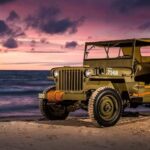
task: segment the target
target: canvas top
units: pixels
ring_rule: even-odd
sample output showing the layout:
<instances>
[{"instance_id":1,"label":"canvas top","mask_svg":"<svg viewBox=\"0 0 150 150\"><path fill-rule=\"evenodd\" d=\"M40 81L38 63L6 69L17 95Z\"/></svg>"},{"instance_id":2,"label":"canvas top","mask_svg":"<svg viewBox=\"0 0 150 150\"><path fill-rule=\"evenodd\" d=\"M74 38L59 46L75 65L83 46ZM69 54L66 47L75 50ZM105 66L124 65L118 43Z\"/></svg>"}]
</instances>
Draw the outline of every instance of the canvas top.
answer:
<instances>
[{"instance_id":1,"label":"canvas top","mask_svg":"<svg viewBox=\"0 0 150 150\"><path fill-rule=\"evenodd\" d=\"M138 39L130 39L118 40L104 41L90 42L86 42L86 46L91 45L99 46L114 47L130 47L134 46L135 43L135 46L139 47L144 46L150 46L150 38L140 38Z\"/></svg>"}]
</instances>

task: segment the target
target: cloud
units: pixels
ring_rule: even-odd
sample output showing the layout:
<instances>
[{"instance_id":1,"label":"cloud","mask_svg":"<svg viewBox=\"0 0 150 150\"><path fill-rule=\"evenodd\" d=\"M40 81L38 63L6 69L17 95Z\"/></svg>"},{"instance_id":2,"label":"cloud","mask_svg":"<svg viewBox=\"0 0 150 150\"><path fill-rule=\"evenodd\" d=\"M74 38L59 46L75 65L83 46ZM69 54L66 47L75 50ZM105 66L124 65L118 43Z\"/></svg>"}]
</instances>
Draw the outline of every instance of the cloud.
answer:
<instances>
[{"instance_id":1,"label":"cloud","mask_svg":"<svg viewBox=\"0 0 150 150\"><path fill-rule=\"evenodd\" d=\"M8 34L9 38L11 35L11 37L15 37L24 36L26 35L25 32L24 28L23 30L21 26L18 26L14 24L15 25L12 25L10 29L11 29L11 33Z\"/></svg>"},{"instance_id":2,"label":"cloud","mask_svg":"<svg viewBox=\"0 0 150 150\"><path fill-rule=\"evenodd\" d=\"M4 4L15 1L16 0L0 0L0 5Z\"/></svg>"},{"instance_id":3,"label":"cloud","mask_svg":"<svg viewBox=\"0 0 150 150\"><path fill-rule=\"evenodd\" d=\"M66 32L71 33L69 34L76 33L79 26L83 23L85 18L83 17L82 17L77 20L72 20L69 18L60 18L59 16L61 13L60 9L59 9L55 7L51 7L47 8L48 7L43 7L38 10L38 13L31 16L31 15L26 18L27 26L30 27L36 28L43 32L50 34L62 34Z\"/></svg>"},{"instance_id":4,"label":"cloud","mask_svg":"<svg viewBox=\"0 0 150 150\"><path fill-rule=\"evenodd\" d=\"M135 10L136 9L140 8L140 9L144 7L145 9L145 7L149 8L150 6L150 0L115 0L112 2L113 8L117 8L118 11L122 13L127 13Z\"/></svg>"},{"instance_id":5,"label":"cloud","mask_svg":"<svg viewBox=\"0 0 150 150\"><path fill-rule=\"evenodd\" d=\"M31 47L35 47L36 45L36 41L35 40L31 40L30 45Z\"/></svg>"},{"instance_id":6,"label":"cloud","mask_svg":"<svg viewBox=\"0 0 150 150\"><path fill-rule=\"evenodd\" d=\"M41 43L48 44L48 42L46 38L41 38L40 41Z\"/></svg>"},{"instance_id":7,"label":"cloud","mask_svg":"<svg viewBox=\"0 0 150 150\"><path fill-rule=\"evenodd\" d=\"M143 30L150 30L150 21L146 22L142 24L138 27L138 29Z\"/></svg>"},{"instance_id":8,"label":"cloud","mask_svg":"<svg viewBox=\"0 0 150 150\"><path fill-rule=\"evenodd\" d=\"M12 11L7 19L7 21L1 20L0 21L0 36L3 37L1 36L6 36L8 39L8 37L12 37L25 36L25 31L20 23L16 23L16 19L18 18L19 20L19 17L16 13L16 16L14 11L13 13ZM9 23L9 21L14 21L13 23ZM11 15L12 13L14 14L12 15Z\"/></svg>"},{"instance_id":9,"label":"cloud","mask_svg":"<svg viewBox=\"0 0 150 150\"><path fill-rule=\"evenodd\" d=\"M73 33L77 32L77 27L80 20L76 21L72 21L67 18L66 19L58 20L49 20L47 23L40 26L41 30L47 33L53 34L64 33L69 30L69 33Z\"/></svg>"},{"instance_id":10,"label":"cloud","mask_svg":"<svg viewBox=\"0 0 150 150\"><path fill-rule=\"evenodd\" d=\"M11 49L13 48L17 48L18 46L18 45L17 41L13 38L10 38L6 40L3 45L4 46Z\"/></svg>"},{"instance_id":11,"label":"cloud","mask_svg":"<svg viewBox=\"0 0 150 150\"><path fill-rule=\"evenodd\" d=\"M6 20L9 21L15 21L20 19L20 16L15 12L17 11L12 10L9 14L9 15Z\"/></svg>"},{"instance_id":12,"label":"cloud","mask_svg":"<svg viewBox=\"0 0 150 150\"><path fill-rule=\"evenodd\" d=\"M0 35L1 37L4 36L8 38L8 37L12 37L25 36L25 30L20 19L20 16L14 11L12 11L8 14L10 15L6 18L6 22L5 20L0 20Z\"/></svg>"},{"instance_id":13,"label":"cloud","mask_svg":"<svg viewBox=\"0 0 150 150\"><path fill-rule=\"evenodd\" d=\"M6 21L0 20L0 36L10 33L10 30L8 26L5 22Z\"/></svg>"},{"instance_id":14,"label":"cloud","mask_svg":"<svg viewBox=\"0 0 150 150\"><path fill-rule=\"evenodd\" d=\"M29 15L26 19L27 20L25 20L28 26L37 27L39 27L40 24L43 24L49 20L53 20L60 12L60 10L54 7L47 8L43 7L41 7L38 11L37 9L37 13L33 15Z\"/></svg>"},{"instance_id":15,"label":"cloud","mask_svg":"<svg viewBox=\"0 0 150 150\"><path fill-rule=\"evenodd\" d=\"M73 42L66 42L65 47L66 48L74 48L78 46L78 43L75 41L71 41Z\"/></svg>"}]
</instances>

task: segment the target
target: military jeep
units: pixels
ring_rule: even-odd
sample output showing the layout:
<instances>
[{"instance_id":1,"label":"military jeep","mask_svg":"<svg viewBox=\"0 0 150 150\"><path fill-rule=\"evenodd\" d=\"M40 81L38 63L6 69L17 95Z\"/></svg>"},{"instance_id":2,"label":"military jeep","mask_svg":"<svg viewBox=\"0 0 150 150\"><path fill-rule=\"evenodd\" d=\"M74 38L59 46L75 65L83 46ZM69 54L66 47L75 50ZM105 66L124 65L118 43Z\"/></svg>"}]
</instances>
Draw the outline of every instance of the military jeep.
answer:
<instances>
[{"instance_id":1,"label":"military jeep","mask_svg":"<svg viewBox=\"0 0 150 150\"><path fill-rule=\"evenodd\" d=\"M51 70L52 74L49 79L54 80L55 86L50 87L46 89L41 93L39 95L40 105L39 103L40 109L43 115L50 120L61 120L66 119L69 113L78 109L83 109L88 111L89 116L93 122L100 126L107 127L115 125L123 114L126 107L132 107L134 108L142 104L150 104L150 39L129 39L125 40L104 41L96 42L89 42L85 43L85 48L83 62L83 66L75 67L67 66L54 68Z\"/></svg>"}]
</instances>

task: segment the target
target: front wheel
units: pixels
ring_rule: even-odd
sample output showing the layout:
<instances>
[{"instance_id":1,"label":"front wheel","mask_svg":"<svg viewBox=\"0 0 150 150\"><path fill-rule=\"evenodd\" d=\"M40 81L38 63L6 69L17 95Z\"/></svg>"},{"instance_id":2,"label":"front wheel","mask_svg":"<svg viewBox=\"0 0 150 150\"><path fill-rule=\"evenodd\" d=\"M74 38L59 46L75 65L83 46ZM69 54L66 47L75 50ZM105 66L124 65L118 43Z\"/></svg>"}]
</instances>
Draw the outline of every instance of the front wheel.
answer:
<instances>
[{"instance_id":1,"label":"front wheel","mask_svg":"<svg viewBox=\"0 0 150 150\"><path fill-rule=\"evenodd\" d=\"M92 95L89 100L88 111L89 115L93 122L99 125L100 126L107 127L115 125L120 118L122 113L122 101L120 96L117 91L111 88L107 87L102 87L98 89L92 94Z\"/></svg>"},{"instance_id":2,"label":"front wheel","mask_svg":"<svg viewBox=\"0 0 150 150\"><path fill-rule=\"evenodd\" d=\"M47 118L49 120L65 120L68 116L69 112L68 112L66 107L60 104L54 104L56 103L52 104L54 103L48 103L48 102L47 100L43 100L41 99L39 103L39 105L41 112L45 118Z\"/></svg>"}]
</instances>

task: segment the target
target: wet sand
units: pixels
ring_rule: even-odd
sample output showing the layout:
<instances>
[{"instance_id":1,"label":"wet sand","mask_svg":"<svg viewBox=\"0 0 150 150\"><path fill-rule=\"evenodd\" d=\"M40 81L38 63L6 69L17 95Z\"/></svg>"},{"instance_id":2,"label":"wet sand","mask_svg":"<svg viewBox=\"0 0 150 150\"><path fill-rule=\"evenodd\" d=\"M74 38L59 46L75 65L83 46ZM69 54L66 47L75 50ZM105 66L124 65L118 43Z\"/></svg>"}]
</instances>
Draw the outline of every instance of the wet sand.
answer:
<instances>
[{"instance_id":1,"label":"wet sand","mask_svg":"<svg viewBox=\"0 0 150 150\"><path fill-rule=\"evenodd\" d=\"M150 150L150 117L148 116L132 117L128 117L122 118L116 126L107 128L98 128L94 126L88 118L76 117L70 117L64 121L48 121L39 116L35 117L20 117L16 118L16 117L9 118L9 117L0 119L0 150L60 150L67 150L71 149L78 150L134 150Z\"/></svg>"}]
</instances>

